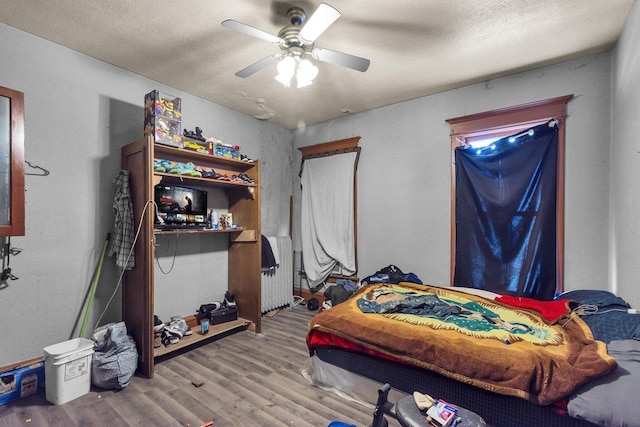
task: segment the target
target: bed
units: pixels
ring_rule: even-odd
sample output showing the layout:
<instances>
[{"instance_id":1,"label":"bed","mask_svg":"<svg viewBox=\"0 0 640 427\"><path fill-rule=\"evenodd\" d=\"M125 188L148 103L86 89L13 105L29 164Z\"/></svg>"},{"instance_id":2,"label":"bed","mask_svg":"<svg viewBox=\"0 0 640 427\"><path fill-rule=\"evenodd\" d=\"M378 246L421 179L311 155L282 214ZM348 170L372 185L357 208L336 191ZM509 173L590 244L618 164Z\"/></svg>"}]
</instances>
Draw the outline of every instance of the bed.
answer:
<instances>
[{"instance_id":1,"label":"bed","mask_svg":"<svg viewBox=\"0 0 640 427\"><path fill-rule=\"evenodd\" d=\"M556 301L546 302L497 295L481 291L404 283L394 284L381 283L362 287L348 300L315 316L310 322L307 340L313 367L306 371L312 381L327 384L328 372L334 369L340 372L334 376L344 383L347 373L372 379L408 393L417 390L457 404L479 414L491 426L550 426L637 425L633 404L610 404L612 385L626 383L625 396L637 396L638 388L632 374L640 363L640 328L627 327L628 341L612 333L604 340L594 338L591 327L578 313L585 312L585 307L607 308L608 312L628 316L628 304L621 300L587 301L592 294L566 295ZM610 311L610 303L620 305ZM628 318L620 323L629 324Z\"/></svg>"}]
</instances>

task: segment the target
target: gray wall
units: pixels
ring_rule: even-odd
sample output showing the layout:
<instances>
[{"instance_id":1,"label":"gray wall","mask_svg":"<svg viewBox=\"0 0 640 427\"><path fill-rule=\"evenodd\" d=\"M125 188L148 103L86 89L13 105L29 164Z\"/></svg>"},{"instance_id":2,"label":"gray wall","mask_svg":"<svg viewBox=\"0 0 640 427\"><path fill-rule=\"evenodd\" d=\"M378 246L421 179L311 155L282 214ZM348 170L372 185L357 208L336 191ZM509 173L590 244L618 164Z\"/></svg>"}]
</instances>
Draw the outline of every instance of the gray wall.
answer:
<instances>
[{"instance_id":1,"label":"gray wall","mask_svg":"<svg viewBox=\"0 0 640 427\"><path fill-rule=\"evenodd\" d=\"M636 3L629 16L613 58L612 112L611 165L611 186L610 257L611 261L610 280L610 289L624 296L635 307L640 307L639 279L640 275L640 218L640 58L640 4Z\"/></svg>"},{"instance_id":2,"label":"gray wall","mask_svg":"<svg viewBox=\"0 0 640 427\"><path fill-rule=\"evenodd\" d=\"M155 88L182 97L183 126L189 129L200 126L205 134L241 146L243 153L254 159L261 159L262 199L262 230L265 235L287 234L289 225L289 200L292 185L291 150L291 131L268 124L91 58L0 23L0 85L25 92L25 156L28 161L50 171L49 177L26 176L26 236L11 238L11 245L24 251L11 259L11 269L20 280L8 281L8 287L0 290L0 314L3 342L0 354L0 366L40 356L44 347L77 336L84 312L83 304L106 236L113 228L114 217L112 207L115 190L113 180L120 169L120 150L122 146L143 136L143 115L144 95ZM166 320L174 313L185 316L193 313L200 303L222 298L227 287L226 244L225 235L211 238L179 238L179 255L170 274L162 274L156 266L157 286L156 312ZM91 333L116 286L119 275L112 258L106 258L86 331ZM160 264L165 271L169 271L173 258L175 240L159 239ZM120 319L121 303L118 291L100 324ZM214 208L224 204L226 200L213 196Z\"/></svg>"},{"instance_id":3,"label":"gray wall","mask_svg":"<svg viewBox=\"0 0 640 427\"><path fill-rule=\"evenodd\" d=\"M360 135L362 149L358 170L358 248L359 276L364 277L389 264L396 264L405 272L415 272L426 284L445 285L449 284L451 160L449 128L446 119L569 94L575 97L569 102L566 132L566 273L565 277L566 289L585 288L607 289L608 285L609 166L611 53L604 53L434 95L297 130L294 137L295 148ZM296 228L296 247L300 249L299 232ZM297 183L294 187L298 200L300 188ZM633 292L626 291L625 297L633 297Z\"/></svg>"},{"instance_id":4,"label":"gray wall","mask_svg":"<svg viewBox=\"0 0 640 427\"><path fill-rule=\"evenodd\" d=\"M26 176L27 236L12 238L12 245L24 250L10 261L14 274L20 278L0 290L3 337L0 366L42 355L43 347L75 336L79 330L84 301L106 234L113 229L113 179L120 167L120 146L142 136L143 96L154 88L182 97L185 127L200 126L209 135L241 145L245 154L262 162L262 228L265 235L287 235L290 193L299 201L299 151L294 148L360 135L363 149L359 166L359 274L363 277L392 262L433 284L444 285L449 283L450 217L450 155L448 118L569 94L576 96L569 104L566 156L566 288L612 289L638 308L640 297L636 283L640 266L634 259L640 251L639 226L640 197L637 190L640 123L640 63L636 47L640 41L640 6L635 4L617 50L482 83L300 129L293 132L250 118L0 24L0 85L24 91L26 111L26 159L51 171L48 177ZM220 298L226 286L226 255L224 240L181 239L179 256L170 275L157 271L158 315L190 314L201 298ZM88 330L92 329L115 287L119 275L110 257L105 264ZM173 241L160 242L160 267L169 269L173 260ZM101 323L120 319L120 296L118 292ZM294 225L295 249L299 251L299 207L296 203ZM225 203L214 195L215 203Z\"/></svg>"}]
</instances>

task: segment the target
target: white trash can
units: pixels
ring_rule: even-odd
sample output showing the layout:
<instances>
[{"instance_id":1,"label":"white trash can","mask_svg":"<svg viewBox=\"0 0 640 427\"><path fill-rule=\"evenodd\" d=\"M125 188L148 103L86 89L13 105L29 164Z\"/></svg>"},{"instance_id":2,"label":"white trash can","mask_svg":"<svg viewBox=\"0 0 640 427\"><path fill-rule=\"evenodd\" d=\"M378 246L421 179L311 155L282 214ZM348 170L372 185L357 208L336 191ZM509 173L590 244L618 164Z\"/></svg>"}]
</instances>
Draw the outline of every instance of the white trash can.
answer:
<instances>
[{"instance_id":1,"label":"white trash can","mask_svg":"<svg viewBox=\"0 0 640 427\"><path fill-rule=\"evenodd\" d=\"M46 400L53 404L60 405L70 401L89 392L91 381L91 366L94 345L93 341L83 338L76 338L71 340L49 346L44 348L45 360L45 378Z\"/></svg>"}]
</instances>

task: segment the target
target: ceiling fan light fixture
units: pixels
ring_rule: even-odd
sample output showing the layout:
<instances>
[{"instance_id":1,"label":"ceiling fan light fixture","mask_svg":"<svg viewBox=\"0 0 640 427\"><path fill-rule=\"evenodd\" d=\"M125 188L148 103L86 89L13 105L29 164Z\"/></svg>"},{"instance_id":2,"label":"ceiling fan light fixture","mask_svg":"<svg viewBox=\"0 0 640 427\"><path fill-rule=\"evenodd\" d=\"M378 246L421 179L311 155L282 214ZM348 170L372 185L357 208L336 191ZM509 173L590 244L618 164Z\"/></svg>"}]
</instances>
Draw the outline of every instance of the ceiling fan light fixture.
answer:
<instances>
[{"instance_id":1,"label":"ceiling fan light fixture","mask_svg":"<svg viewBox=\"0 0 640 427\"><path fill-rule=\"evenodd\" d=\"M278 74L275 79L286 87L290 87L292 78L296 77L297 88L300 88L308 86L312 84L318 73L318 68L307 59L301 59L298 57L290 54L282 57L277 66Z\"/></svg>"},{"instance_id":2,"label":"ceiling fan light fixture","mask_svg":"<svg viewBox=\"0 0 640 427\"><path fill-rule=\"evenodd\" d=\"M297 63L305 64L300 67L297 86L302 87L311 84L318 72L316 67L304 61L305 56L310 56L319 61L338 65L362 72L368 71L370 60L349 54L321 48L314 46L316 39L340 17L340 11L325 3L321 3L307 21L304 9L297 7L292 7L286 12L291 25L283 27L276 36L237 21L229 19L222 22L222 26L253 37L279 45L283 53L269 56L235 73L237 77L246 78L263 69L274 62L278 62L278 74L275 78L286 87L290 86L298 68Z\"/></svg>"},{"instance_id":3,"label":"ceiling fan light fixture","mask_svg":"<svg viewBox=\"0 0 640 427\"><path fill-rule=\"evenodd\" d=\"M304 59L299 62L297 69L296 77L298 82L298 88L310 85L317 76L318 74L318 68L314 65L308 59Z\"/></svg>"},{"instance_id":4,"label":"ceiling fan light fixture","mask_svg":"<svg viewBox=\"0 0 640 427\"><path fill-rule=\"evenodd\" d=\"M296 72L296 61L291 55L286 55L279 61L277 66L278 74L275 79L281 83L286 87L290 87L291 80Z\"/></svg>"}]
</instances>

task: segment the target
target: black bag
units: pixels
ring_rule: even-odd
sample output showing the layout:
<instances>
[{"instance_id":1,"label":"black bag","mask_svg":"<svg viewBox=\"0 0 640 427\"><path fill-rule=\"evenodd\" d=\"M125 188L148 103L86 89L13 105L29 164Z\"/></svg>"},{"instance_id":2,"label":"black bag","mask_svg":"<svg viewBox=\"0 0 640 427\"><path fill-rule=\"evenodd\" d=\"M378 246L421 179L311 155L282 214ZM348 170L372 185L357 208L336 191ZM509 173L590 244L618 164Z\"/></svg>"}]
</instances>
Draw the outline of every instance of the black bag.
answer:
<instances>
[{"instance_id":1,"label":"black bag","mask_svg":"<svg viewBox=\"0 0 640 427\"><path fill-rule=\"evenodd\" d=\"M226 307L221 309L212 311L210 314L210 323L213 325L231 321L237 320L238 316L236 307Z\"/></svg>"}]
</instances>

